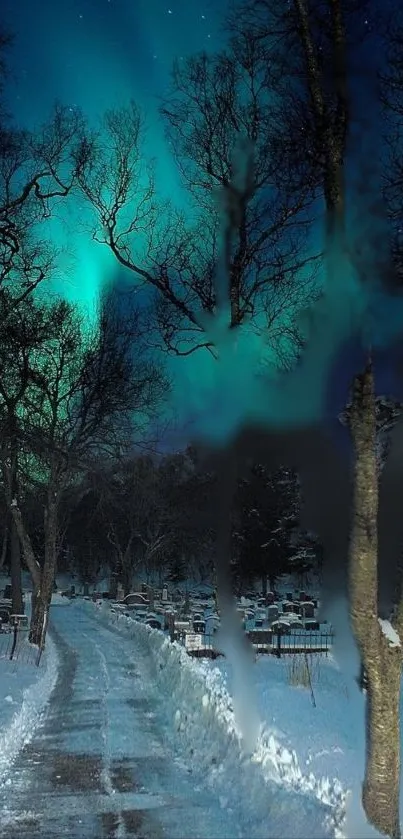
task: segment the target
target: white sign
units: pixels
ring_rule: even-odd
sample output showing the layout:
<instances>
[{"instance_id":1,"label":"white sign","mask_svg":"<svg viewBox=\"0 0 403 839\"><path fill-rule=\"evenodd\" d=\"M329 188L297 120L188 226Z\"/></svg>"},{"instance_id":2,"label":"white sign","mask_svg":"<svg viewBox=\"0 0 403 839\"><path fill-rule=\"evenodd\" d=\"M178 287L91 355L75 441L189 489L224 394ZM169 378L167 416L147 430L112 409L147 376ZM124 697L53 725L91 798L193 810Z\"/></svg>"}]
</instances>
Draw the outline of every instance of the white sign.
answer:
<instances>
[{"instance_id":1,"label":"white sign","mask_svg":"<svg viewBox=\"0 0 403 839\"><path fill-rule=\"evenodd\" d=\"M203 644L203 638L202 634L189 633L185 635L185 645L186 649L190 649L192 650L201 648Z\"/></svg>"}]
</instances>

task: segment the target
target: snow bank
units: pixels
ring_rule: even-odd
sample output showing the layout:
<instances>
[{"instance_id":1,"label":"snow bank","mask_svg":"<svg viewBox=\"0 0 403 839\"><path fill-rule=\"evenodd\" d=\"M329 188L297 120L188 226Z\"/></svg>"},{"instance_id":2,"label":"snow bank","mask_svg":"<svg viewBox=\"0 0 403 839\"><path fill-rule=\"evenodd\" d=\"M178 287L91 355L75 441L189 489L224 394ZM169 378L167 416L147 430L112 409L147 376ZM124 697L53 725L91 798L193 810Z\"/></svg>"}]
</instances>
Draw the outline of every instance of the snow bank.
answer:
<instances>
[{"instance_id":1,"label":"snow bank","mask_svg":"<svg viewBox=\"0 0 403 839\"><path fill-rule=\"evenodd\" d=\"M21 660L0 660L0 783L7 783L6 778L10 764L15 758L24 745L31 740L35 730L39 723L43 712L56 683L58 670L58 657L54 643L48 634L46 641L46 647L43 653L39 668L32 664L26 664Z\"/></svg>"},{"instance_id":2,"label":"snow bank","mask_svg":"<svg viewBox=\"0 0 403 839\"><path fill-rule=\"evenodd\" d=\"M96 609L101 620L118 625L120 630L133 636L138 644L144 647L153 664L155 681L165 698L166 712L171 715L176 746L181 747L195 774L200 773L221 794L224 804L238 814L245 835L245 828L253 836L268 836L286 835L291 838L307 835L312 837L343 836L342 826L345 814L346 792L338 780L304 773L300 767L296 753L283 745L267 727L261 726L254 754L244 752L242 733L237 727L232 698L226 687L222 672L210 662L189 657L182 646L167 639L163 634L125 616L111 614L108 604L100 603ZM253 822L246 826L243 822L245 813L250 809L253 801ZM87 602L83 607L94 611L94 606Z\"/></svg>"}]
</instances>

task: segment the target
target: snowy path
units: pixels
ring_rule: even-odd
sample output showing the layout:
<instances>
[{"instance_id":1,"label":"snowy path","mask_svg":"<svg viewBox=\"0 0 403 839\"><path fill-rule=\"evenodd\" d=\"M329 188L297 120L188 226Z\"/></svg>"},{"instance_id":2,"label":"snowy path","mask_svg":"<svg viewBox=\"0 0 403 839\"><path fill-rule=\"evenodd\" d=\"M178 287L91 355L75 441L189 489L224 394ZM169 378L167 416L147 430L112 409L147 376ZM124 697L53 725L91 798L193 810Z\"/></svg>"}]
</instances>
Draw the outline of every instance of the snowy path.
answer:
<instances>
[{"instance_id":1,"label":"snowy path","mask_svg":"<svg viewBox=\"0 0 403 839\"><path fill-rule=\"evenodd\" d=\"M111 628L105 627L73 604L66 606L52 605L51 620L60 658L60 675L51 699L48 713L29 744L23 749L12 768L7 783L0 790L0 839L107 839L152 839L184 837L191 839L221 839L239 836L239 828L228 811L222 809L209 788L202 789L184 762L173 753L161 694L153 688L151 663L134 643Z\"/></svg>"}]
</instances>

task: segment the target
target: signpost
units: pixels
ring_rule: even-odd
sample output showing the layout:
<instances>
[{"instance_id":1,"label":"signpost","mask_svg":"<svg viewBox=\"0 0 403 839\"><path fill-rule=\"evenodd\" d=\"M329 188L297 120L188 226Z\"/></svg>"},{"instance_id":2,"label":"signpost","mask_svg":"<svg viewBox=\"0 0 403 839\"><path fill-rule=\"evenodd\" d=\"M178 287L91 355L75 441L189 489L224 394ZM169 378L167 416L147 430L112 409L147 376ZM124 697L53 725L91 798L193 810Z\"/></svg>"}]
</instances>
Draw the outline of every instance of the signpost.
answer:
<instances>
[{"instance_id":1,"label":"signpost","mask_svg":"<svg viewBox=\"0 0 403 839\"><path fill-rule=\"evenodd\" d=\"M189 633L185 635L185 649L190 650L200 649L203 645L203 638L202 634L196 633Z\"/></svg>"}]
</instances>

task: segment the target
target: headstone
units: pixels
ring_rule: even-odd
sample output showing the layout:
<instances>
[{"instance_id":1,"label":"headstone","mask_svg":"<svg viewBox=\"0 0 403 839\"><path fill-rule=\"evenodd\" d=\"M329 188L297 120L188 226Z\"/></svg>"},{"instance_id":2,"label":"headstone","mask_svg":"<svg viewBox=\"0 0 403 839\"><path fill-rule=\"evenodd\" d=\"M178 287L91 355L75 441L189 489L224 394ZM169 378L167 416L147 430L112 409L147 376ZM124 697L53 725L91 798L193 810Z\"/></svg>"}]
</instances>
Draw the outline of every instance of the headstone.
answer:
<instances>
[{"instance_id":1,"label":"headstone","mask_svg":"<svg viewBox=\"0 0 403 839\"><path fill-rule=\"evenodd\" d=\"M185 649L190 650L198 649L202 646L203 640L202 635L198 633L187 633L185 636Z\"/></svg>"},{"instance_id":2,"label":"headstone","mask_svg":"<svg viewBox=\"0 0 403 839\"><path fill-rule=\"evenodd\" d=\"M304 618L312 618L312 620L315 616L315 613L314 604L311 602L307 601L301 604L301 613Z\"/></svg>"},{"instance_id":3,"label":"headstone","mask_svg":"<svg viewBox=\"0 0 403 839\"><path fill-rule=\"evenodd\" d=\"M84 583L83 588L83 596L88 597L89 595L89 585L88 583Z\"/></svg>"},{"instance_id":4,"label":"headstone","mask_svg":"<svg viewBox=\"0 0 403 839\"><path fill-rule=\"evenodd\" d=\"M306 620L304 623L305 630L310 631L318 631L320 630L320 626L318 621L312 620Z\"/></svg>"},{"instance_id":5,"label":"headstone","mask_svg":"<svg viewBox=\"0 0 403 839\"><path fill-rule=\"evenodd\" d=\"M193 623L193 629L195 633L204 633L206 628L206 625L204 620L194 620Z\"/></svg>"},{"instance_id":6,"label":"headstone","mask_svg":"<svg viewBox=\"0 0 403 839\"><path fill-rule=\"evenodd\" d=\"M268 607L268 619L269 623L275 620L277 620L279 614L279 610L278 606L273 604Z\"/></svg>"},{"instance_id":7,"label":"headstone","mask_svg":"<svg viewBox=\"0 0 403 839\"><path fill-rule=\"evenodd\" d=\"M286 597L287 601L292 601L293 599L293 592L288 591L287 593L286 591Z\"/></svg>"},{"instance_id":8,"label":"headstone","mask_svg":"<svg viewBox=\"0 0 403 839\"><path fill-rule=\"evenodd\" d=\"M124 603L127 605L139 604L140 605L148 605L149 601L144 595L138 592L127 595L124 599Z\"/></svg>"},{"instance_id":9,"label":"headstone","mask_svg":"<svg viewBox=\"0 0 403 839\"><path fill-rule=\"evenodd\" d=\"M168 591L166 586L164 586L162 590L162 602L167 602L168 600Z\"/></svg>"},{"instance_id":10,"label":"headstone","mask_svg":"<svg viewBox=\"0 0 403 839\"><path fill-rule=\"evenodd\" d=\"M272 593L271 591L266 594L265 603L266 606L272 605L274 602L275 597L273 591Z\"/></svg>"},{"instance_id":11,"label":"headstone","mask_svg":"<svg viewBox=\"0 0 403 839\"><path fill-rule=\"evenodd\" d=\"M118 583L117 588L116 599L119 601L123 600L124 596L124 589L122 584L120 583Z\"/></svg>"}]
</instances>

